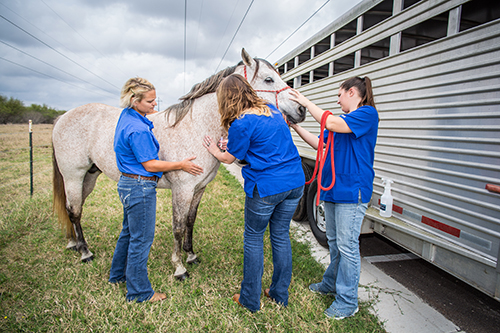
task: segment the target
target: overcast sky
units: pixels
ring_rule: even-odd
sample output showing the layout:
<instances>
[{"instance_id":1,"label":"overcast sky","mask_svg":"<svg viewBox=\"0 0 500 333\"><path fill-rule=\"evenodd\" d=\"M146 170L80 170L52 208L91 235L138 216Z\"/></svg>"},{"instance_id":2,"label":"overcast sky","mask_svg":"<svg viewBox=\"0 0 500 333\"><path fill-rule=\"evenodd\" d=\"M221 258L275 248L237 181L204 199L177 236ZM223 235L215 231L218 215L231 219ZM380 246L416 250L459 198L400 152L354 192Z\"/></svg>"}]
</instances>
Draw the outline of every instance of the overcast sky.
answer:
<instances>
[{"instance_id":1,"label":"overcast sky","mask_svg":"<svg viewBox=\"0 0 500 333\"><path fill-rule=\"evenodd\" d=\"M0 95L19 99L27 105L34 103L64 111L88 103L97 102L118 106L120 89L128 78L138 76L146 78L155 85L162 110L174 103L194 85L220 70L238 64L243 46L252 57L266 58L272 64L357 4L360 0L188 0L185 12L185 0L65 0L0 0ZM274 53L276 48L324 4L324 7Z\"/></svg>"}]
</instances>

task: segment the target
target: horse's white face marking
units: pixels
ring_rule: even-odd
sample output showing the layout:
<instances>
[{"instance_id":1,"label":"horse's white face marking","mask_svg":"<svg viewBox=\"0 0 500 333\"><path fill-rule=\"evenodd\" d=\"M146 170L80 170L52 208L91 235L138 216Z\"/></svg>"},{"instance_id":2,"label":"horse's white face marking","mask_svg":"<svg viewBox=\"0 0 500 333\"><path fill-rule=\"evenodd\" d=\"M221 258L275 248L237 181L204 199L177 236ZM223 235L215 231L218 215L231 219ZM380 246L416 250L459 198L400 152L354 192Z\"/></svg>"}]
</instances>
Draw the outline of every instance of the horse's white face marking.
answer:
<instances>
[{"instance_id":1,"label":"horse's white face marking","mask_svg":"<svg viewBox=\"0 0 500 333\"><path fill-rule=\"evenodd\" d=\"M251 58L243 49L242 54L243 62L247 68L240 68L235 71L246 77L249 82L256 91L259 96L279 108L281 112L285 114L289 122L294 123L300 123L305 119L306 111L302 106L294 101L290 100L290 90L288 86L281 78L279 74L275 69L270 67L271 65L264 61L259 61L258 66L255 59ZM254 74L258 67L258 71L256 75Z\"/></svg>"}]
</instances>

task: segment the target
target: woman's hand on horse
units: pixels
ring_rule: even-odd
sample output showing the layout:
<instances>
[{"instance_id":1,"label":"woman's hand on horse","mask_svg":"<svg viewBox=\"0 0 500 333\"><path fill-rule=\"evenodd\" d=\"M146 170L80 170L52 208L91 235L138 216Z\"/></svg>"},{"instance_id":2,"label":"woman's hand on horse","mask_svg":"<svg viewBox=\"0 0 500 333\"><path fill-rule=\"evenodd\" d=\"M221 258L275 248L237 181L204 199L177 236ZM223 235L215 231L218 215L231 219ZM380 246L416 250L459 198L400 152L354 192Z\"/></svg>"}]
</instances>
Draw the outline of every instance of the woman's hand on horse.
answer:
<instances>
[{"instance_id":1,"label":"woman's hand on horse","mask_svg":"<svg viewBox=\"0 0 500 333\"><path fill-rule=\"evenodd\" d=\"M203 145L210 153L216 157L217 157L216 153L220 152L220 148L215 144L212 145L213 141L211 137L209 136L205 136L203 141Z\"/></svg>"},{"instance_id":2,"label":"woman's hand on horse","mask_svg":"<svg viewBox=\"0 0 500 333\"><path fill-rule=\"evenodd\" d=\"M196 159L196 156L193 156L181 161L181 169L184 171L194 175L200 175L202 172L203 174L203 168L191 162L192 160Z\"/></svg>"},{"instance_id":3,"label":"woman's hand on horse","mask_svg":"<svg viewBox=\"0 0 500 333\"><path fill-rule=\"evenodd\" d=\"M177 170L181 170L189 173L194 175L198 175L203 172L203 168L195 164L191 161L197 157L194 156L178 162L163 161L157 160L151 160L141 163L144 167L146 171L151 172L167 172Z\"/></svg>"},{"instance_id":4,"label":"woman's hand on horse","mask_svg":"<svg viewBox=\"0 0 500 333\"><path fill-rule=\"evenodd\" d=\"M290 100L294 101L307 108L307 104L313 102L310 102L310 100L298 91L294 89L290 89Z\"/></svg>"},{"instance_id":5,"label":"woman's hand on horse","mask_svg":"<svg viewBox=\"0 0 500 333\"><path fill-rule=\"evenodd\" d=\"M217 144L215 144L210 136L205 136L202 144L211 154L221 162L228 164L229 164L233 163L236 158L232 155L226 151L221 151Z\"/></svg>"}]
</instances>

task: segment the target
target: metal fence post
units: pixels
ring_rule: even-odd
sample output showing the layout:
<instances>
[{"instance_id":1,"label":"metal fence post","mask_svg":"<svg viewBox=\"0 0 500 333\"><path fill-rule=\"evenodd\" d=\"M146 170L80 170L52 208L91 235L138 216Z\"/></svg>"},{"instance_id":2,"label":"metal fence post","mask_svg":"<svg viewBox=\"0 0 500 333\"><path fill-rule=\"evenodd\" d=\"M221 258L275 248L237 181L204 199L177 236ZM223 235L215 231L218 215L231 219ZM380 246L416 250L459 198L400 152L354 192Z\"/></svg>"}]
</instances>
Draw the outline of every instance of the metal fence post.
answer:
<instances>
[{"instance_id":1,"label":"metal fence post","mask_svg":"<svg viewBox=\"0 0 500 333\"><path fill-rule=\"evenodd\" d=\"M29 143L30 163L30 196L34 195L33 194L33 152L32 133L32 120L29 120Z\"/></svg>"}]
</instances>

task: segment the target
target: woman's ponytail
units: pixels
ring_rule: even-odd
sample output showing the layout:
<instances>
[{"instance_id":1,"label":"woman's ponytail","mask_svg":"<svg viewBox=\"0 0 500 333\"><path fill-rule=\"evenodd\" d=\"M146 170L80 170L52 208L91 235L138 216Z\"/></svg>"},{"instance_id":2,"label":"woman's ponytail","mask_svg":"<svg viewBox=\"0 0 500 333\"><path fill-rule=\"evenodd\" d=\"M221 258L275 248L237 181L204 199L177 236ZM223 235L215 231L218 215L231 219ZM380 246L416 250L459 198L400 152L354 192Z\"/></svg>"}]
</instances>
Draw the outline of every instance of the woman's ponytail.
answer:
<instances>
[{"instance_id":1,"label":"woman's ponytail","mask_svg":"<svg viewBox=\"0 0 500 333\"><path fill-rule=\"evenodd\" d=\"M363 80L364 80L365 86L365 92L364 101L363 105L367 105L371 106L375 108L374 96L373 95L371 79L369 77L365 76Z\"/></svg>"},{"instance_id":2,"label":"woman's ponytail","mask_svg":"<svg viewBox=\"0 0 500 333\"><path fill-rule=\"evenodd\" d=\"M372 89L372 85L370 77L365 76L364 78L357 77L353 77L345 81L341 84L340 88L346 91L353 87L357 89L361 97L361 101L359 106L367 105L375 107L374 97Z\"/></svg>"}]
</instances>

